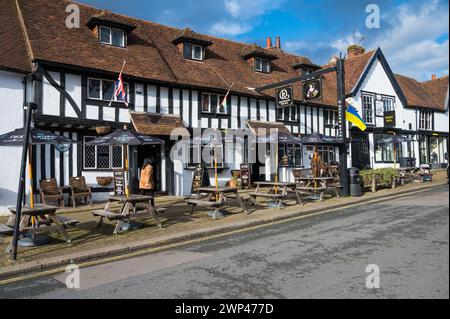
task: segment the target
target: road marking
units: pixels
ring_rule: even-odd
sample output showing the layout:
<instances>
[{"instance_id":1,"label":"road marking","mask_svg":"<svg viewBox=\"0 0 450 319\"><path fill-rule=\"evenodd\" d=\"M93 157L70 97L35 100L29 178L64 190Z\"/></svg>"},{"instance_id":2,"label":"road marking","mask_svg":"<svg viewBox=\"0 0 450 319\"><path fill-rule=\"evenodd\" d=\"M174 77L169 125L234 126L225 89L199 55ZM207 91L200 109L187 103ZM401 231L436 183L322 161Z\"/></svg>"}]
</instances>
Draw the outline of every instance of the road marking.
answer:
<instances>
[{"instance_id":1,"label":"road marking","mask_svg":"<svg viewBox=\"0 0 450 319\"><path fill-rule=\"evenodd\" d=\"M384 202L388 199L390 200L412 196L416 194L430 191L436 187L431 187L429 188L408 193L377 198L363 202L356 203L337 208L333 208L316 213L312 213L281 220L227 232L208 236L181 242L158 247L145 249L131 253L91 261L77 264L80 269L126 259L168 250L180 247L203 242L232 235L264 228L268 228L272 226L300 220L312 217L328 214L346 209L375 203ZM33 273L28 275L20 276L4 280L0 280L0 286L36 278L47 276L51 276L56 274L65 272L66 267L64 266L37 273ZM446 184L435 186L445 186Z\"/></svg>"}]
</instances>

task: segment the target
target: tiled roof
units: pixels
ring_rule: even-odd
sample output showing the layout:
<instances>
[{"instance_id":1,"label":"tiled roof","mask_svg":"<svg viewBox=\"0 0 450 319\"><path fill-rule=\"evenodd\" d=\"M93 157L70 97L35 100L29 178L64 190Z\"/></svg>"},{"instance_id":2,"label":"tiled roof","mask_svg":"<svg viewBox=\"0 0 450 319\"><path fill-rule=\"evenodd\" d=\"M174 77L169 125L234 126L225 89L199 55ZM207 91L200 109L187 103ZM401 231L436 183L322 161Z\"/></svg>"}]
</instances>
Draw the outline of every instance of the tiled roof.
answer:
<instances>
[{"instance_id":1,"label":"tiled roof","mask_svg":"<svg viewBox=\"0 0 450 319\"><path fill-rule=\"evenodd\" d=\"M194 87L226 90L234 82L233 92L254 96L275 96L274 90L269 90L260 94L251 89L271 84L299 76L299 71L294 69L293 65L304 63L314 65L308 58L287 53L277 49L268 49L257 47L258 51L265 52L277 58L272 61L271 73L267 74L253 71L242 55L255 50L255 46L196 33L189 29L182 30L117 14L80 4L81 18L81 28L67 29L65 22L67 17L66 8L73 1L63 0L0 0L0 22L2 26L0 30L0 67L29 72L31 65L23 30L20 25L16 1L19 5L32 51L35 60L49 62L113 74L118 73L124 60L127 60L124 76ZM93 30L85 25L94 17L136 27L129 35L127 48L117 48L100 44ZM200 62L184 59L178 47L172 42L180 37L195 38L212 43L206 50L206 60ZM350 93L360 78L375 51L370 52L346 60L345 66L346 78L346 92ZM323 91L322 98L308 103L323 105L336 106L336 74L330 73L323 76ZM300 83L295 83L295 97L297 101L302 100ZM431 95L435 94L433 86L422 85ZM417 103L424 103L424 99L417 97ZM437 99L442 100L440 88ZM430 101L425 106L436 104ZM326 64L323 68L331 66Z\"/></svg>"},{"instance_id":2,"label":"tiled roof","mask_svg":"<svg viewBox=\"0 0 450 319\"><path fill-rule=\"evenodd\" d=\"M395 76L406 98L409 107L423 107L443 111L445 108L445 101L448 90L448 76L442 78L437 80L421 83L414 79L397 74Z\"/></svg>"},{"instance_id":3,"label":"tiled roof","mask_svg":"<svg viewBox=\"0 0 450 319\"><path fill-rule=\"evenodd\" d=\"M0 68L27 73L31 72L31 61L28 54L27 47L20 23L17 9L14 0L0 0L0 59Z\"/></svg>"},{"instance_id":4,"label":"tiled roof","mask_svg":"<svg viewBox=\"0 0 450 319\"><path fill-rule=\"evenodd\" d=\"M159 135L170 136L174 129L179 128L185 128L182 120L179 116L173 115L167 115L144 113L134 112L130 112L130 117L134 127L138 133L150 135Z\"/></svg>"}]
</instances>

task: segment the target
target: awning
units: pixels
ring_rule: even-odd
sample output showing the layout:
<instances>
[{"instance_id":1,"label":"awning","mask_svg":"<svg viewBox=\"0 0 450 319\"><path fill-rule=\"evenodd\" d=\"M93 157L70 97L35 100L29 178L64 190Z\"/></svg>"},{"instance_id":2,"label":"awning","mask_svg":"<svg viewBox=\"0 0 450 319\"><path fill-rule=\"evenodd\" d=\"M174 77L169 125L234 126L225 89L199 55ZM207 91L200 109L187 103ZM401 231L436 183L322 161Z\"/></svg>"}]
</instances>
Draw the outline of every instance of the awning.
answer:
<instances>
[{"instance_id":1,"label":"awning","mask_svg":"<svg viewBox=\"0 0 450 319\"><path fill-rule=\"evenodd\" d=\"M167 115L150 113L130 112L130 118L135 130L139 133L148 135L157 136L170 136L175 129L180 129L175 133L178 135L189 136L189 132L187 131L183 121L180 116L176 115Z\"/></svg>"},{"instance_id":2,"label":"awning","mask_svg":"<svg viewBox=\"0 0 450 319\"><path fill-rule=\"evenodd\" d=\"M268 142L277 142L275 141L271 141L271 133L277 132L278 136L278 143L285 144L300 144L300 139L292 134L289 130L283 123L275 122L251 121L247 121L247 125L252 133L253 134L260 139L268 139Z\"/></svg>"}]
</instances>

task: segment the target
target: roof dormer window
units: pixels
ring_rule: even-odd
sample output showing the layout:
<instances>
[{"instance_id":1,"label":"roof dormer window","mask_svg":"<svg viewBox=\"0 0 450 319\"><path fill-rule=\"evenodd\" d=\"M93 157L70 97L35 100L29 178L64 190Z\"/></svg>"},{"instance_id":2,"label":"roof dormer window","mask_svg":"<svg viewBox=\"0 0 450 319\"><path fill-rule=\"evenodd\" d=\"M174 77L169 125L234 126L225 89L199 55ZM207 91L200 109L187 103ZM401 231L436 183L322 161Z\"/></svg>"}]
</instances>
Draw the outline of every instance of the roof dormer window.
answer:
<instances>
[{"instance_id":1,"label":"roof dormer window","mask_svg":"<svg viewBox=\"0 0 450 319\"><path fill-rule=\"evenodd\" d=\"M93 16L87 23L87 27L92 30L94 35L97 37L100 44L112 46L121 48L125 48L128 44L127 38L130 33L137 27L130 23L115 15L108 11L104 11L100 13Z\"/></svg>"},{"instance_id":2,"label":"roof dormer window","mask_svg":"<svg viewBox=\"0 0 450 319\"><path fill-rule=\"evenodd\" d=\"M270 73L271 69L270 61L267 59L255 57L254 60L254 70L260 72L266 73Z\"/></svg>"},{"instance_id":3,"label":"roof dormer window","mask_svg":"<svg viewBox=\"0 0 450 319\"><path fill-rule=\"evenodd\" d=\"M189 43L184 43L184 51L183 49L184 58L194 60L200 61L204 60L205 56L205 48L202 46Z\"/></svg>"},{"instance_id":4,"label":"roof dormer window","mask_svg":"<svg viewBox=\"0 0 450 319\"><path fill-rule=\"evenodd\" d=\"M120 29L112 28L113 27L100 26L99 29L99 35L100 43L117 47L125 47L126 39L125 33L124 30Z\"/></svg>"}]
</instances>

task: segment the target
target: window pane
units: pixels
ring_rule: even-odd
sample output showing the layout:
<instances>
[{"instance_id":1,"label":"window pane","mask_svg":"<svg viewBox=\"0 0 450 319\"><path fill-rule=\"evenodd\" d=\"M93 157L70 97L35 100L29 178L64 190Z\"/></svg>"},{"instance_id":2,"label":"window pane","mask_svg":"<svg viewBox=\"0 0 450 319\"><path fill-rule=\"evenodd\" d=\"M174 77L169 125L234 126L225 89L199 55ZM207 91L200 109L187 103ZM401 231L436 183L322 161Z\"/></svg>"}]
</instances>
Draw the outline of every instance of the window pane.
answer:
<instances>
[{"instance_id":1,"label":"window pane","mask_svg":"<svg viewBox=\"0 0 450 319\"><path fill-rule=\"evenodd\" d=\"M212 113L216 113L218 108L218 96L216 95L211 95L211 111Z\"/></svg>"},{"instance_id":2,"label":"window pane","mask_svg":"<svg viewBox=\"0 0 450 319\"><path fill-rule=\"evenodd\" d=\"M260 71L262 71L262 60L258 58L255 58L255 70Z\"/></svg>"},{"instance_id":3,"label":"window pane","mask_svg":"<svg viewBox=\"0 0 450 319\"><path fill-rule=\"evenodd\" d=\"M122 146L115 146L113 147L112 148L112 167L115 168L123 168L122 157L123 159L122 150Z\"/></svg>"},{"instance_id":4,"label":"window pane","mask_svg":"<svg viewBox=\"0 0 450 319\"><path fill-rule=\"evenodd\" d=\"M224 102L225 96L220 96L219 103L219 108L218 112L223 113L227 113L227 103L225 100Z\"/></svg>"},{"instance_id":5,"label":"window pane","mask_svg":"<svg viewBox=\"0 0 450 319\"><path fill-rule=\"evenodd\" d=\"M114 82L112 81L103 81L102 84L102 89L103 93L102 98L103 100L107 100L109 101L113 98L114 94Z\"/></svg>"},{"instance_id":6,"label":"window pane","mask_svg":"<svg viewBox=\"0 0 450 319\"><path fill-rule=\"evenodd\" d=\"M283 108L278 108L277 111L277 118L281 120L283 119L283 117L284 113Z\"/></svg>"},{"instance_id":7,"label":"window pane","mask_svg":"<svg viewBox=\"0 0 450 319\"><path fill-rule=\"evenodd\" d=\"M88 96L89 98L100 99L100 80L93 79L89 79L88 84Z\"/></svg>"},{"instance_id":8,"label":"window pane","mask_svg":"<svg viewBox=\"0 0 450 319\"><path fill-rule=\"evenodd\" d=\"M96 147L94 146L84 146L84 168L91 169L97 168L96 167L95 158ZM94 140L96 139L92 137L85 137L84 139L84 143L87 143Z\"/></svg>"},{"instance_id":9,"label":"window pane","mask_svg":"<svg viewBox=\"0 0 450 319\"><path fill-rule=\"evenodd\" d=\"M100 169L109 169L110 167L110 147L108 146L97 146L97 168Z\"/></svg>"},{"instance_id":10,"label":"window pane","mask_svg":"<svg viewBox=\"0 0 450 319\"><path fill-rule=\"evenodd\" d=\"M193 46L193 58L197 60L202 60L202 47L200 46Z\"/></svg>"},{"instance_id":11,"label":"window pane","mask_svg":"<svg viewBox=\"0 0 450 319\"><path fill-rule=\"evenodd\" d=\"M191 59L192 57L192 45L188 43L185 43L184 46L184 57L188 59Z\"/></svg>"},{"instance_id":12,"label":"window pane","mask_svg":"<svg viewBox=\"0 0 450 319\"><path fill-rule=\"evenodd\" d=\"M263 61L262 59L262 71L268 73L270 72L270 63L269 61L264 59Z\"/></svg>"},{"instance_id":13,"label":"window pane","mask_svg":"<svg viewBox=\"0 0 450 319\"><path fill-rule=\"evenodd\" d=\"M209 112L210 110L209 104L210 106L209 95L207 94L203 94L202 103L202 111L205 112Z\"/></svg>"},{"instance_id":14,"label":"window pane","mask_svg":"<svg viewBox=\"0 0 450 319\"><path fill-rule=\"evenodd\" d=\"M120 47L124 47L125 46L124 39L124 31L122 30L116 29L112 29L112 45Z\"/></svg>"},{"instance_id":15,"label":"window pane","mask_svg":"<svg viewBox=\"0 0 450 319\"><path fill-rule=\"evenodd\" d=\"M100 27L100 39L101 43L110 44L111 44L111 29L106 27Z\"/></svg>"},{"instance_id":16,"label":"window pane","mask_svg":"<svg viewBox=\"0 0 450 319\"><path fill-rule=\"evenodd\" d=\"M292 106L294 107L291 107L291 121L296 121L297 114L297 110L296 106Z\"/></svg>"}]
</instances>

